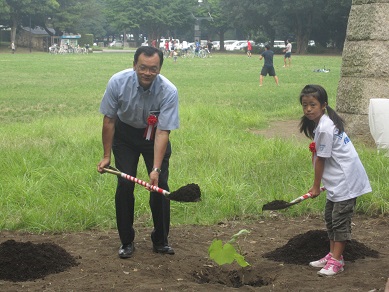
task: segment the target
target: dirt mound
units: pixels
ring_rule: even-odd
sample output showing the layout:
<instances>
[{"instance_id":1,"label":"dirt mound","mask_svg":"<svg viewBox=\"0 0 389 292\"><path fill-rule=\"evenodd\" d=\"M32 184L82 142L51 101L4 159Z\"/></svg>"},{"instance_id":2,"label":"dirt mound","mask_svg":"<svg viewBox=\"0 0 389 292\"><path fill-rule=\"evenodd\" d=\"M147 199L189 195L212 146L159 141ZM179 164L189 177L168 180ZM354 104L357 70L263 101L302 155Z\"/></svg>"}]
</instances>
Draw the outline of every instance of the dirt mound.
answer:
<instances>
[{"instance_id":1,"label":"dirt mound","mask_svg":"<svg viewBox=\"0 0 389 292\"><path fill-rule=\"evenodd\" d=\"M298 235L289 240L287 244L263 255L263 257L276 261L290 264L305 265L309 262L317 260L329 252L329 239L326 231L322 230L312 230L302 234ZM378 258L379 254L378 252L369 248L363 244L352 239L346 246L344 254L345 261L353 261L367 257Z\"/></svg>"},{"instance_id":2,"label":"dirt mound","mask_svg":"<svg viewBox=\"0 0 389 292\"><path fill-rule=\"evenodd\" d=\"M76 260L63 249L59 246L51 243L46 243L36 244L29 242L17 242L14 240L9 240L0 244L0 279L17 282L33 280L43 278L48 275L62 272L71 267L77 265Z\"/></svg>"}]
</instances>

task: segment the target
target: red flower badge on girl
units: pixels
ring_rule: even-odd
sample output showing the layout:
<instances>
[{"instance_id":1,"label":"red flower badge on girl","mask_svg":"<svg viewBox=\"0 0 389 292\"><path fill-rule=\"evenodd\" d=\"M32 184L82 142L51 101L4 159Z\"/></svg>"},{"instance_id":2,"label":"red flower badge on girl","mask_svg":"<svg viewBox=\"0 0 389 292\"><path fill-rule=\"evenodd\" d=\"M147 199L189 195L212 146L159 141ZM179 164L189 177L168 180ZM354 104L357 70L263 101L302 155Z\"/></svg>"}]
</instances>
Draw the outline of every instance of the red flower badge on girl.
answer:
<instances>
[{"instance_id":1,"label":"red flower badge on girl","mask_svg":"<svg viewBox=\"0 0 389 292\"><path fill-rule=\"evenodd\" d=\"M311 142L309 146L309 150L313 153L317 152L316 151L316 143L315 142Z\"/></svg>"},{"instance_id":2,"label":"red flower badge on girl","mask_svg":"<svg viewBox=\"0 0 389 292\"><path fill-rule=\"evenodd\" d=\"M152 114L150 114L147 120L147 125L148 125L146 129L145 130L144 136L146 140L153 140L155 130L153 129L155 128L158 121L158 117L156 115Z\"/></svg>"},{"instance_id":3,"label":"red flower badge on girl","mask_svg":"<svg viewBox=\"0 0 389 292\"><path fill-rule=\"evenodd\" d=\"M314 163L314 156L316 152L316 144L315 142L311 142L309 146L309 149L312 153L312 163Z\"/></svg>"}]
</instances>

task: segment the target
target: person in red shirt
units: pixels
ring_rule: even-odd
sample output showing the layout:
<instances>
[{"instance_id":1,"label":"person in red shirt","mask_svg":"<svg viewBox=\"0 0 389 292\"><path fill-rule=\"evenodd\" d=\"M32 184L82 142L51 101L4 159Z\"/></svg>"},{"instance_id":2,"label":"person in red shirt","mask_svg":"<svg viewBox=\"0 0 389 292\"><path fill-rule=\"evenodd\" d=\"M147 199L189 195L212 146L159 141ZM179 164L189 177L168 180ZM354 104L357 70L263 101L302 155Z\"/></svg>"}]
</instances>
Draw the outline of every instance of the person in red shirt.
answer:
<instances>
[{"instance_id":1,"label":"person in red shirt","mask_svg":"<svg viewBox=\"0 0 389 292\"><path fill-rule=\"evenodd\" d=\"M165 57L169 57L170 53L169 42L169 40L165 40L164 51L164 55Z\"/></svg>"},{"instance_id":2,"label":"person in red shirt","mask_svg":"<svg viewBox=\"0 0 389 292\"><path fill-rule=\"evenodd\" d=\"M247 44L247 56L250 57L251 57L252 46L250 41L248 39Z\"/></svg>"}]
</instances>

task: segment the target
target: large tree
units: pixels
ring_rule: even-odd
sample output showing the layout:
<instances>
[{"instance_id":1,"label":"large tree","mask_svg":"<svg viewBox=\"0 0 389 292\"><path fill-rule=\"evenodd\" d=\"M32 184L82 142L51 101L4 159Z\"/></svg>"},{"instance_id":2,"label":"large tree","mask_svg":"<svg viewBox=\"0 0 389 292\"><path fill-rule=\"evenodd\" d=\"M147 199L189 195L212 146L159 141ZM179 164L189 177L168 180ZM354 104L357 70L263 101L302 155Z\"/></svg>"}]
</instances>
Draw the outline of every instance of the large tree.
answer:
<instances>
[{"instance_id":1,"label":"large tree","mask_svg":"<svg viewBox=\"0 0 389 292\"><path fill-rule=\"evenodd\" d=\"M15 40L17 29L20 25L29 26L33 27L38 26L45 28L49 35L62 35L63 32L70 32L74 33L78 32L87 33L93 32L93 29L102 31L101 23L103 20L101 17L101 8L99 0L0 0L0 7L3 6L8 13L9 16L7 20L11 29L11 41ZM54 28L55 32L48 30L49 27Z\"/></svg>"},{"instance_id":2,"label":"large tree","mask_svg":"<svg viewBox=\"0 0 389 292\"><path fill-rule=\"evenodd\" d=\"M177 28L189 28L188 23L190 23L190 8L193 0L105 0L106 4L106 13L107 17L110 21L112 26L121 32L131 32L134 36L135 40L139 42L139 38L137 36L141 32L147 35L149 40L154 39L158 39L163 35L166 37L170 36L175 37L175 32Z\"/></svg>"},{"instance_id":3,"label":"large tree","mask_svg":"<svg viewBox=\"0 0 389 292\"><path fill-rule=\"evenodd\" d=\"M57 0L5 0L4 4L9 12L9 25L11 28L11 41L14 42L15 40L17 29L22 23L23 19L29 19L40 12L43 9L54 9L59 6Z\"/></svg>"},{"instance_id":4,"label":"large tree","mask_svg":"<svg viewBox=\"0 0 389 292\"><path fill-rule=\"evenodd\" d=\"M87 12L85 10L90 1L91 0L57 0L59 4L55 9L42 11L42 25L47 28L49 26L55 29L55 35L61 35L65 32L70 33L78 33L79 24L81 19L83 18L83 14ZM48 30L47 33L51 34Z\"/></svg>"},{"instance_id":5,"label":"large tree","mask_svg":"<svg viewBox=\"0 0 389 292\"><path fill-rule=\"evenodd\" d=\"M228 14L229 20L248 37L252 36L262 42L267 41L271 42L276 38L286 39L291 38L297 43L296 52L301 54L306 52L309 39L315 39L320 40L320 42L325 43L331 40L338 44L344 39L346 30L348 13L351 6L351 0L277 0L271 1L259 0L255 1L241 0L238 6L234 0L225 0L224 3L232 13Z\"/></svg>"},{"instance_id":6,"label":"large tree","mask_svg":"<svg viewBox=\"0 0 389 292\"><path fill-rule=\"evenodd\" d=\"M346 37L347 24L351 6L352 4L352 0L326 0L326 5L320 19L314 19L317 25L312 28L311 38L315 40L315 42L325 47L329 45L340 50L343 49L343 45Z\"/></svg>"},{"instance_id":7,"label":"large tree","mask_svg":"<svg viewBox=\"0 0 389 292\"><path fill-rule=\"evenodd\" d=\"M213 19L207 21L203 21L204 27L208 29L209 35L208 39L211 39L213 34L217 34L219 36L220 44L220 50L224 50L224 34L229 30L233 28L233 23L231 22L232 14L233 13L228 5L224 1L220 0L208 0L207 2L208 6L198 8L198 15L203 15L204 17L209 16Z\"/></svg>"},{"instance_id":8,"label":"large tree","mask_svg":"<svg viewBox=\"0 0 389 292\"><path fill-rule=\"evenodd\" d=\"M6 0L0 0L0 25L5 26L9 26L10 13L9 8L10 8L8 4L4 1Z\"/></svg>"},{"instance_id":9,"label":"large tree","mask_svg":"<svg viewBox=\"0 0 389 292\"><path fill-rule=\"evenodd\" d=\"M149 40L154 39L158 40L161 35L168 37L179 38L177 31L189 30L193 22L190 11L193 4L193 0L154 0L150 1L147 1L148 4L144 6L140 28L148 34Z\"/></svg>"},{"instance_id":10,"label":"large tree","mask_svg":"<svg viewBox=\"0 0 389 292\"><path fill-rule=\"evenodd\" d=\"M295 34L295 40L297 44L296 53L298 54L306 52L311 33L316 23L316 20L319 19L324 9L326 1L320 0L297 0L293 1L287 0L282 0L283 10L282 16L285 20L284 25L289 27L291 32Z\"/></svg>"},{"instance_id":11,"label":"large tree","mask_svg":"<svg viewBox=\"0 0 389 292\"><path fill-rule=\"evenodd\" d=\"M105 20L102 13L103 9L101 3L102 0L57 0L57 4L52 6L40 5L35 9L34 14L30 15L25 15L23 22L25 26L27 26L31 16L31 24L33 27L38 26L44 28L49 35L54 35L61 36L64 32L85 34L90 33L100 35L104 35L105 31L103 27ZM54 32L48 29L53 28Z\"/></svg>"},{"instance_id":12,"label":"large tree","mask_svg":"<svg viewBox=\"0 0 389 292\"><path fill-rule=\"evenodd\" d=\"M262 42L273 41L283 26L285 25L280 14L282 10L280 8L281 4L281 0L266 1L262 0L253 1L247 0L242 0L238 6L234 0L226 0L224 5L226 6L228 11L230 11L229 16L229 21L233 23L234 28L238 28L245 36L245 38L254 38Z\"/></svg>"},{"instance_id":13,"label":"large tree","mask_svg":"<svg viewBox=\"0 0 389 292\"><path fill-rule=\"evenodd\" d=\"M290 24L291 32L294 33L297 44L296 53L304 53L307 51L308 41L311 39L316 39L324 46L330 42L338 44L342 48L345 37L349 11L351 7L351 0L296 0L292 1L288 0L282 0L283 4L283 13Z\"/></svg>"},{"instance_id":14,"label":"large tree","mask_svg":"<svg viewBox=\"0 0 389 292\"><path fill-rule=\"evenodd\" d=\"M81 14L76 22L76 26L74 28L74 32L80 33L81 35L88 34L92 34L97 37L103 37L106 33L105 27L107 23L103 9L104 5L103 6L102 0L91 0L85 1L85 0L81 2Z\"/></svg>"}]
</instances>

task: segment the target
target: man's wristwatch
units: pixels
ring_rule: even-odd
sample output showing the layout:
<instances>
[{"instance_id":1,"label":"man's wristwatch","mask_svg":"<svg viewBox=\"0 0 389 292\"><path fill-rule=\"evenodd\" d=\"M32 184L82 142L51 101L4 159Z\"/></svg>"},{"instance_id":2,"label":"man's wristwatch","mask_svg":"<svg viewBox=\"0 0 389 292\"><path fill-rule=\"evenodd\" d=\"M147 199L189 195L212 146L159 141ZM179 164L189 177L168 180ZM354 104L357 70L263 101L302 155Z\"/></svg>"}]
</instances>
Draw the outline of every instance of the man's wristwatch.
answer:
<instances>
[{"instance_id":1,"label":"man's wristwatch","mask_svg":"<svg viewBox=\"0 0 389 292\"><path fill-rule=\"evenodd\" d=\"M159 168L152 168L152 171L156 171L157 173L161 173L161 169Z\"/></svg>"}]
</instances>

